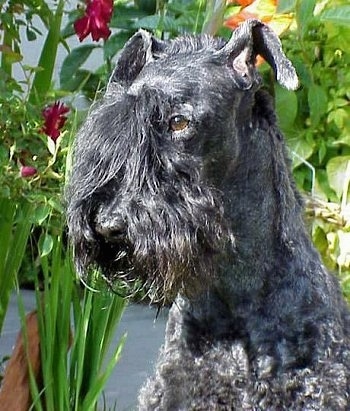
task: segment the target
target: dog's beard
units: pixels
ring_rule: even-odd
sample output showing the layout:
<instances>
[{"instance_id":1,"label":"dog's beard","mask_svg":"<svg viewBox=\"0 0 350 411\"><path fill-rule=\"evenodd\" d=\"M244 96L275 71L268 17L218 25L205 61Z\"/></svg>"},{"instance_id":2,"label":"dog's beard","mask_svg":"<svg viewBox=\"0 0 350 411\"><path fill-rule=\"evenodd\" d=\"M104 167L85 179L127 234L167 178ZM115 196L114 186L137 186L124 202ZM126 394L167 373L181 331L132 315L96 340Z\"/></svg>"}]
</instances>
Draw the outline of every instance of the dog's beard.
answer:
<instances>
[{"instance_id":1,"label":"dog's beard","mask_svg":"<svg viewBox=\"0 0 350 411\"><path fill-rule=\"evenodd\" d=\"M153 302L161 305L171 303L179 292L189 297L193 297L211 284L216 278L215 261L233 245L233 238L224 220L222 209L217 199L211 195L203 196L195 200L197 207L193 207L193 202L154 203L154 208L143 206L135 207L135 203L128 202L128 205L102 204L94 218L94 222L98 240L93 258L101 269L102 275L115 291L122 294L135 294L147 297ZM120 226L120 216L113 218L116 209L124 209L123 218L125 230L121 235Z\"/></svg>"},{"instance_id":2,"label":"dog's beard","mask_svg":"<svg viewBox=\"0 0 350 411\"><path fill-rule=\"evenodd\" d=\"M215 261L227 246L223 238L213 238L211 243L190 244L182 239L180 248L164 249L155 251L154 245L144 244L138 240L138 246L142 246L142 253L138 252L129 242L116 242L104 241L96 258L97 265L101 268L102 275L111 287L120 294L127 296L133 295L147 297L153 303L162 305L171 303L179 292L191 298L203 291L216 279ZM162 239L163 246L168 242L174 243L173 239Z\"/></svg>"}]
</instances>

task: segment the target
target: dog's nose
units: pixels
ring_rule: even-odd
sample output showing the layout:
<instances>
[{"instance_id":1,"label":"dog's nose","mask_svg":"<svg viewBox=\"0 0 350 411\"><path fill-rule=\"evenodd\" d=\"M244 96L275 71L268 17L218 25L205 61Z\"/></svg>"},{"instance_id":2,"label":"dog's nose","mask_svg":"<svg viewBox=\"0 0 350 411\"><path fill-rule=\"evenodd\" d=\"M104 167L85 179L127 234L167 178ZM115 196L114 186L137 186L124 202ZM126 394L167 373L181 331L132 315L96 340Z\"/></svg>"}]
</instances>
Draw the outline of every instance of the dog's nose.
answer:
<instances>
[{"instance_id":1,"label":"dog's nose","mask_svg":"<svg viewBox=\"0 0 350 411\"><path fill-rule=\"evenodd\" d=\"M123 219L120 217L115 216L111 220L111 216L105 216L101 213L96 219L96 223L95 228L96 232L105 238L111 241L115 240L119 240L125 237L126 231L126 225Z\"/></svg>"}]
</instances>

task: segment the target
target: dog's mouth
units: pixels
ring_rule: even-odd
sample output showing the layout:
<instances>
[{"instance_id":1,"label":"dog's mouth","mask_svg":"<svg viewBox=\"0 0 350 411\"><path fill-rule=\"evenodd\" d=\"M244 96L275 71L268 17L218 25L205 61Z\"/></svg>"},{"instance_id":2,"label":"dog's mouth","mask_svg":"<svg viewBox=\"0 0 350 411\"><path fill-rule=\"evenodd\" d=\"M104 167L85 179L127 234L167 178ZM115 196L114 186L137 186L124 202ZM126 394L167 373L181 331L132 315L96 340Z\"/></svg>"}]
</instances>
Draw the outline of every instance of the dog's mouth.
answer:
<instances>
[{"instance_id":1,"label":"dog's mouth","mask_svg":"<svg viewBox=\"0 0 350 411\"><path fill-rule=\"evenodd\" d=\"M94 259L101 272L102 276L115 292L125 297L131 297L135 299L146 299L158 305L167 305L173 302L178 293L192 297L203 291L215 278L215 272L212 268L213 257L219 253L219 238L215 239L216 244L214 244L214 233L210 236L211 243L207 241L208 234L201 228L188 227L188 222L178 221L177 226L159 229L162 220L154 220L154 229L151 228L149 220L145 227L142 223L142 219L136 224L127 223L127 218L115 213L108 207L103 210L102 206L94 219L94 229L98 245L95 249Z\"/></svg>"},{"instance_id":2,"label":"dog's mouth","mask_svg":"<svg viewBox=\"0 0 350 411\"><path fill-rule=\"evenodd\" d=\"M98 246L95 252L94 258L100 270L102 276L112 290L123 297L130 297L135 298L138 296L144 297L146 294L144 281L135 275L135 268L133 255L134 253L134 248L127 238L127 232L125 223L119 215L114 215L111 209L106 211L101 206L93 221L93 227L97 241Z\"/></svg>"},{"instance_id":3,"label":"dog's mouth","mask_svg":"<svg viewBox=\"0 0 350 411\"><path fill-rule=\"evenodd\" d=\"M170 257L169 252L156 253L152 250L139 256L135 250L135 245L118 232L115 236L112 231L109 236L104 238L100 243L99 251L95 258L97 264L100 268L101 275L113 291L122 296L136 300L146 300L161 306L171 304L174 300L179 292L189 297L195 295L203 289L203 285L209 285L209 278L204 280L204 276L210 277L204 270L198 271L199 264L194 264L195 260L185 259L183 253L180 258L173 253Z\"/></svg>"},{"instance_id":4,"label":"dog's mouth","mask_svg":"<svg viewBox=\"0 0 350 411\"><path fill-rule=\"evenodd\" d=\"M112 187L109 193L104 195L97 209L90 211L90 224L93 234L89 248L91 252L87 264L97 266L105 279L114 291L122 295L144 297L160 305L171 303L179 292L185 295L194 296L212 284L216 277L217 257L224 254L233 243L233 237L224 219L221 199L207 189L201 188L189 190L186 185L186 193L174 192L170 199L167 191L155 198L146 192L144 196L120 195Z\"/></svg>"}]
</instances>

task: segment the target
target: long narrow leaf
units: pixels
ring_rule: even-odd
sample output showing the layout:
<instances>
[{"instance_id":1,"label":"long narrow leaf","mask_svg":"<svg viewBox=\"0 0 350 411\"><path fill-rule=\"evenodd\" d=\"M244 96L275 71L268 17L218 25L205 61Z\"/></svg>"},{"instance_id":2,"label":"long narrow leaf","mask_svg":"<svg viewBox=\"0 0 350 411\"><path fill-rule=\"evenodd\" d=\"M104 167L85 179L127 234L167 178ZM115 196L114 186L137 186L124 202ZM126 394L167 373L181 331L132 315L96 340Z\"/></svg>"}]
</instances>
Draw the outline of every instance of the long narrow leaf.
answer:
<instances>
[{"instance_id":1,"label":"long narrow leaf","mask_svg":"<svg viewBox=\"0 0 350 411\"><path fill-rule=\"evenodd\" d=\"M57 5L56 13L52 17L52 19L45 42L42 49L38 65L43 70L36 71L29 96L29 101L32 103L40 102L40 100L49 90L51 83L56 60L57 51L60 40L60 33L62 17L63 13L64 1L60 0Z\"/></svg>"},{"instance_id":2,"label":"long narrow leaf","mask_svg":"<svg viewBox=\"0 0 350 411\"><path fill-rule=\"evenodd\" d=\"M85 398L82 406L81 410L91 410L93 406L97 403L98 399L102 392L104 388L107 381L120 358L120 356L126 340L126 334L124 334L120 340L114 354L108 363L106 369L99 377L95 382L88 394Z\"/></svg>"},{"instance_id":3,"label":"long narrow leaf","mask_svg":"<svg viewBox=\"0 0 350 411\"><path fill-rule=\"evenodd\" d=\"M225 12L226 8L226 0L209 0L207 3L206 16L205 21L203 25L202 32L208 34L215 35L222 26Z\"/></svg>"},{"instance_id":4,"label":"long narrow leaf","mask_svg":"<svg viewBox=\"0 0 350 411\"><path fill-rule=\"evenodd\" d=\"M344 26L349 27L350 23L350 5L342 5L344 6L339 6L326 10L322 13L320 17L321 21L331 22L335 24L344 25Z\"/></svg>"},{"instance_id":5,"label":"long narrow leaf","mask_svg":"<svg viewBox=\"0 0 350 411\"><path fill-rule=\"evenodd\" d=\"M20 206L14 208L11 204L11 200L2 199L0 211L4 213L1 220L0 235L1 246L2 250L0 253L2 259L0 265L0 334L1 332L10 297L10 293L13 287L15 279L22 262L32 225L30 218L32 211L32 206L29 202L23 201Z\"/></svg>"}]
</instances>

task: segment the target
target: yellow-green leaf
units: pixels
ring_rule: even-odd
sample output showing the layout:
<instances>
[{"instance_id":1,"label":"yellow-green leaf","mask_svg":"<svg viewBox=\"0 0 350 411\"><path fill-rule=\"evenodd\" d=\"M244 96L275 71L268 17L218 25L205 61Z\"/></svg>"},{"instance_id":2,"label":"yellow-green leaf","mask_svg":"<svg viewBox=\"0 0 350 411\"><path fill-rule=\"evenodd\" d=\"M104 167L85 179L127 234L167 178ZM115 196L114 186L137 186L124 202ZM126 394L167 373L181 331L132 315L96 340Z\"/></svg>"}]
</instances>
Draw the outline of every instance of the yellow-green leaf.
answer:
<instances>
[{"instance_id":1,"label":"yellow-green leaf","mask_svg":"<svg viewBox=\"0 0 350 411\"><path fill-rule=\"evenodd\" d=\"M327 164L327 174L330 187L334 190L338 198L341 199L343 194L344 189L346 182L349 182L350 176L350 156L342 156L340 157L335 157L329 160Z\"/></svg>"}]
</instances>

